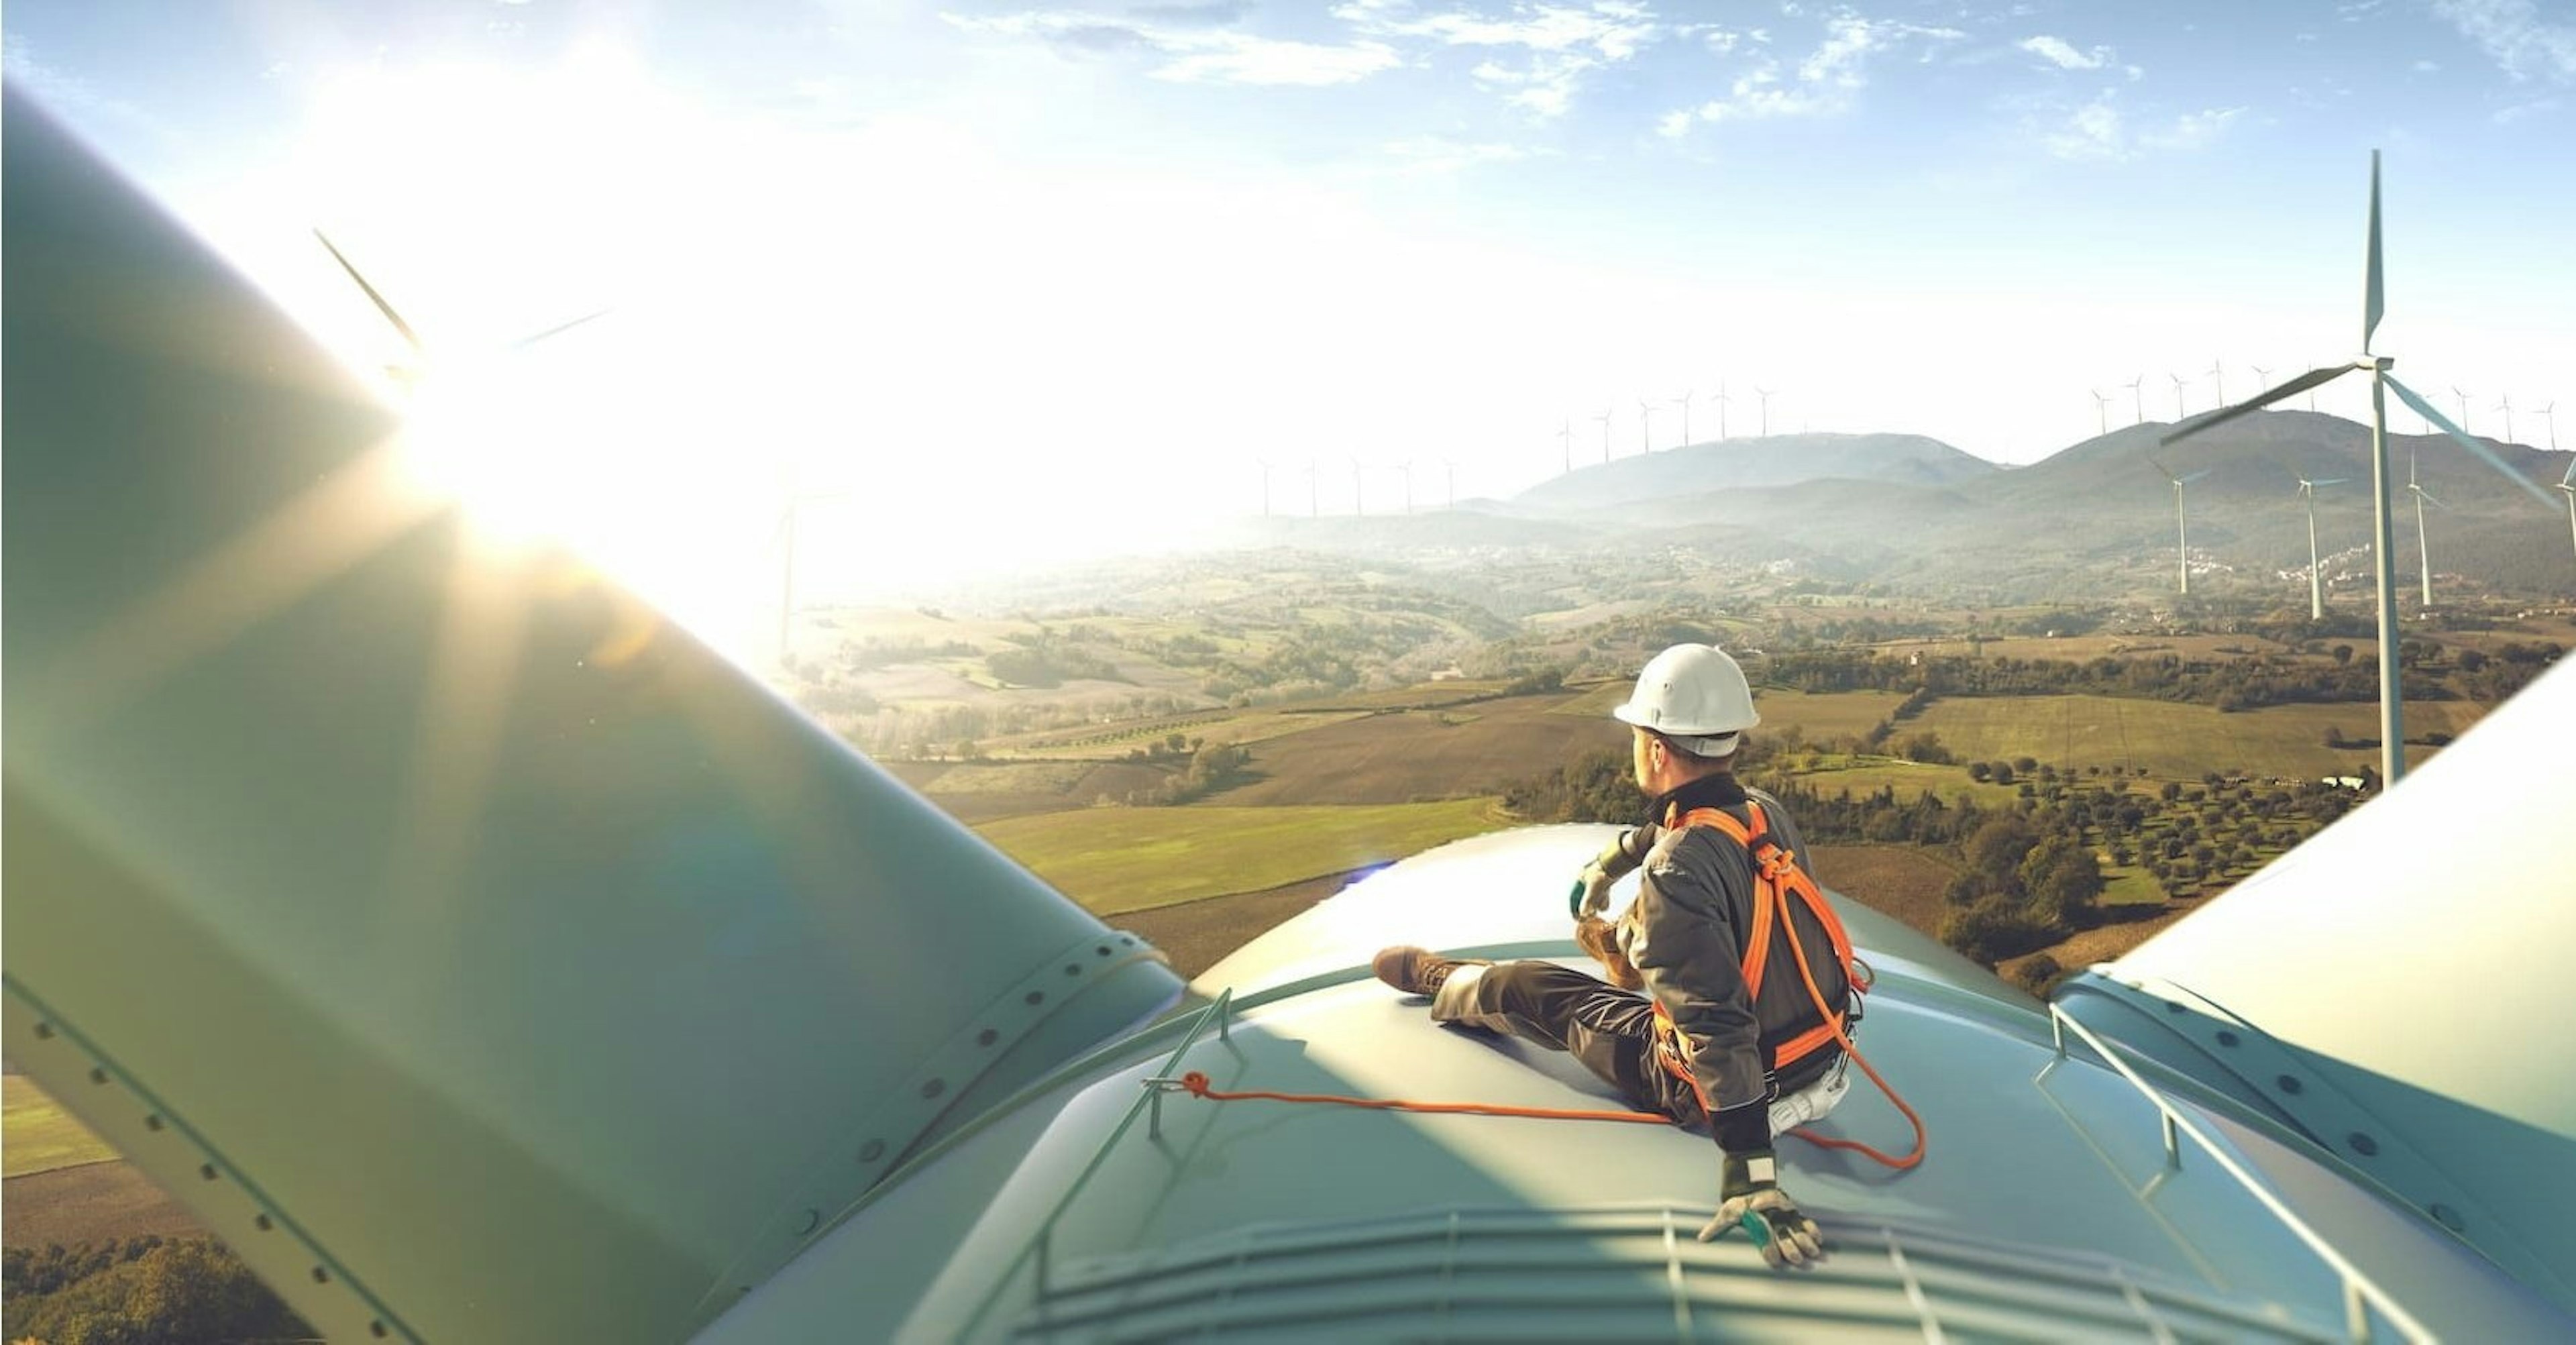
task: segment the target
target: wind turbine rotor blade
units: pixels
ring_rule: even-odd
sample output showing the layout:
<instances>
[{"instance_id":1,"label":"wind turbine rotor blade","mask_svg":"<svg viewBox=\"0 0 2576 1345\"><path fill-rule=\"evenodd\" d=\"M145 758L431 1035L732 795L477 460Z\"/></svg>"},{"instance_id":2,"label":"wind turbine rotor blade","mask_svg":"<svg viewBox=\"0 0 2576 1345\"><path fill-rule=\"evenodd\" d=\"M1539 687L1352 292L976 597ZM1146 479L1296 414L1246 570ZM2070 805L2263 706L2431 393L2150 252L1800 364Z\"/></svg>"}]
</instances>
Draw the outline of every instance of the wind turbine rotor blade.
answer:
<instances>
[{"instance_id":1,"label":"wind turbine rotor blade","mask_svg":"<svg viewBox=\"0 0 2576 1345\"><path fill-rule=\"evenodd\" d=\"M2356 366L2347 364L2314 369L2251 399L2204 415L2177 427L2160 438L2159 444L2170 444L2205 431L2217 425L2319 386L2353 370Z\"/></svg>"},{"instance_id":2,"label":"wind turbine rotor blade","mask_svg":"<svg viewBox=\"0 0 2576 1345\"><path fill-rule=\"evenodd\" d=\"M2309 483L2312 487L2320 487L2338 484L2347 484L2350 479L2339 478L2315 480Z\"/></svg>"},{"instance_id":3,"label":"wind turbine rotor blade","mask_svg":"<svg viewBox=\"0 0 2576 1345\"><path fill-rule=\"evenodd\" d=\"M2204 469L2182 477L2178 479L2177 484L2186 484L2209 476L2214 469Z\"/></svg>"},{"instance_id":4,"label":"wind turbine rotor blade","mask_svg":"<svg viewBox=\"0 0 2576 1345\"><path fill-rule=\"evenodd\" d=\"M510 349L516 350L525 348L606 315L611 309L603 308L518 339L510 344Z\"/></svg>"},{"instance_id":5,"label":"wind turbine rotor blade","mask_svg":"<svg viewBox=\"0 0 2576 1345\"><path fill-rule=\"evenodd\" d=\"M2556 506L2548 497L2546 490L2519 474L2485 443L2468 435L2435 409L2430 403L2394 378L2383 373L2382 377L2387 387L2428 422L2440 429L2543 505L2554 510Z\"/></svg>"},{"instance_id":6,"label":"wind turbine rotor blade","mask_svg":"<svg viewBox=\"0 0 2576 1345\"><path fill-rule=\"evenodd\" d=\"M2155 459L2147 458L2148 463L2162 476L2170 482L2177 479L2173 472Z\"/></svg>"},{"instance_id":7,"label":"wind turbine rotor blade","mask_svg":"<svg viewBox=\"0 0 2576 1345\"><path fill-rule=\"evenodd\" d=\"M2384 297L2380 195L2380 154L2374 149L2371 161L2371 176L2367 231L2364 330L2362 348L2366 352L2384 313Z\"/></svg>"},{"instance_id":8,"label":"wind turbine rotor blade","mask_svg":"<svg viewBox=\"0 0 2576 1345\"><path fill-rule=\"evenodd\" d=\"M2569 468L2560 485L2565 488L2576 489L2576 459L2571 459Z\"/></svg>"},{"instance_id":9,"label":"wind turbine rotor blade","mask_svg":"<svg viewBox=\"0 0 2576 1345\"><path fill-rule=\"evenodd\" d=\"M2418 486L2410 488L2426 502L2438 508L2448 508L2440 500Z\"/></svg>"},{"instance_id":10,"label":"wind turbine rotor blade","mask_svg":"<svg viewBox=\"0 0 2576 1345\"><path fill-rule=\"evenodd\" d=\"M314 229L315 237L405 340L416 356L425 354L423 343L412 328L346 257L336 247L318 227Z\"/></svg>"}]
</instances>

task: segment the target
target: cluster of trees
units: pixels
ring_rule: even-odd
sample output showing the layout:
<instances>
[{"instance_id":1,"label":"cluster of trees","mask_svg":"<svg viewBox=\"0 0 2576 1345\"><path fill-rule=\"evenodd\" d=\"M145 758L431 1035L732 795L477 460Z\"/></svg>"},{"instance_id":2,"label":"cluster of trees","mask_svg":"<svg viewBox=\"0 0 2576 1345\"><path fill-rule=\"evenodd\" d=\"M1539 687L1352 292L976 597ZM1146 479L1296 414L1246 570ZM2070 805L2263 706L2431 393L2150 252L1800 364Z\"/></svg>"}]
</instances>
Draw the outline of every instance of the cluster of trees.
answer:
<instances>
[{"instance_id":1,"label":"cluster of trees","mask_svg":"<svg viewBox=\"0 0 2576 1345\"><path fill-rule=\"evenodd\" d=\"M1188 803L1240 783L1245 777L1252 756L1246 747L1228 744L1202 745L1191 739L1186 766L1150 790L1131 791L1126 802L1142 806L1161 806ZM1168 747L1182 736L1174 733L1170 739L1154 744L1152 750L1130 753L1134 757L1148 760L1166 759L1180 755Z\"/></svg>"},{"instance_id":2,"label":"cluster of trees","mask_svg":"<svg viewBox=\"0 0 2576 1345\"><path fill-rule=\"evenodd\" d=\"M316 1333L267 1288L231 1251L209 1237L167 1239L146 1236L100 1243L7 1249L0 1289L7 1339L58 1345L193 1345L197 1342L312 1339Z\"/></svg>"},{"instance_id":3,"label":"cluster of trees","mask_svg":"<svg viewBox=\"0 0 2576 1345\"><path fill-rule=\"evenodd\" d=\"M1939 934L1945 943L1988 965L2052 943L2089 921L2106 884L2095 854L2085 843L2080 827L2043 832L2028 814L2017 811L1987 818L1959 847L1965 867L1943 894L1951 909L1943 917Z\"/></svg>"}]
</instances>

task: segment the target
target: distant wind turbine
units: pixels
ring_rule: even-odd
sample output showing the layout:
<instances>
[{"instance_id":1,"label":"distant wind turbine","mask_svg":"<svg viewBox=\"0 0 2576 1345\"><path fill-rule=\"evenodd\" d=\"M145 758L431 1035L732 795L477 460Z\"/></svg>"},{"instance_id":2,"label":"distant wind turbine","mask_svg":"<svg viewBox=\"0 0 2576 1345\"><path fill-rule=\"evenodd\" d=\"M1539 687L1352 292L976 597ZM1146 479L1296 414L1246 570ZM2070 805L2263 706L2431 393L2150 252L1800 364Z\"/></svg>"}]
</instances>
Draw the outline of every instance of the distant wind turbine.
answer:
<instances>
[{"instance_id":1,"label":"distant wind turbine","mask_svg":"<svg viewBox=\"0 0 2576 1345\"><path fill-rule=\"evenodd\" d=\"M2500 394L2499 410L2503 413L2505 429L2503 442L2509 445L2516 442L2513 429L2512 412L2509 394Z\"/></svg>"},{"instance_id":2,"label":"distant wind turbine","mask_svg":"<svg viewBox=\"0 0 2576 1345\"><path fill-rule=\"evenodd\" d=\"M2184 513L2184 487L2190 482L2208 476L2211 469L2204 469L2186 476L2178 476L2150 458L2150 463L2172 486L2177 513L2179 594L2188 595L2188 559L2187 530Z\"/></svg>"},{"instance_id":3,"label":"distant wind turbine","mask_svg":"<svg viewBox=\"0 0 2576 1345\"><path fill-rule=\"evenodd\" d=\"M2267 385L2269 381L2270 368L2263 366L2250 366L2257 375L2258 386Z\"/></svg>"},{"instance_id":4,"label":"distant wind turbine","mask_svg":"<svg viewBox=\"0 0 2576 1345\"><path fill-rule=\"evenodd\" d=\"M2177 406L2176 421L2180 422L2185 417L2184 398L2186 382L2180 375L2169 373L2169 378L2173 383Z\"/></svg>"},{"instance_id":5,"label":"distant wind turbine","mask_svg":"<svg viewBox=\"0 0 2576 1345\"><path fill-rule=\"evenodd\" d=\"M839 497L843 492L805 490L795 486L791 477L782 490L782 509L773 534L781 549L781 590L778 632L778 648L781 665L787 663L792 652L792 629L795 610L795 573L799 552L798 526L802 510L809 504Z\"/></svg>"},{"instance_id":6,"label":"distant wind turbine","mask_svg":"<svg viewBox=\"0 0 2576 1345\"><path fill-rule=\"evenodd\" d=\"M2469 393L2455 385L2451 388L2460 403L2461 411L2459 423L2465 432L2470 423L2469 407L2468 403Z\"/></svg>"},{"instance_id":7,"label":"distant wind turbine","mask_svg":"<svg viewBox=\"0 0 2576 1345\"><path fill-rule=\"evenodd\" d=\"M2313 369L2236 406L2222 408L2163 436L2161 443L2170 444L2267 405L2316 388L2348 372L2363 371L2371 375L2373 422L2374 543L2378 604L2378 654L2381 679L2381 734L2384 784L2394 784L2404 772L2401 690L2398 673L2392 506L2387 440L2386 393L2394 392L2400 400L2517 485L2547 504L2547 492L2515 472L2488 446L2438 414L2433 405L2390 375L2393 359L2371 353L2369 346L2385 310L2380 214L2379 156L2374 150L2367 220L2362 354L2351 361Z\"/></svg>"},{"instance_id":8,"label":"distant wind turbine","mask_svg":"<svg viewBox=\"0 0 2576 1345\"><path fill-rule=\"evenodd\" d=\"M2141 390L2145 375L2141 375L2126 385L2132 392L2136 420L2132 423L2143 424L2143 400Z\"/></svg>"},{"instance_id":9,"label":"distant wind turbine","mask_svg":"<svg viewBox=\"0 0 2576 1345\"><path fill-rule=\"evenodd\" d=\"M1757 386L1756 393L1760 400L1761 409L1760 418L1760 432L1763 437L1768 437L1768 402L1774 391Z\"/></svg>"},{"instance_id":10,"label":"distant wind turbine","mask_svg":"<svg viewBox=\"0 0 2576 1345\"><path fill-rule=\"evenodd\" d=\"M411 352L407 363L386 366L386 373L407 390L411 388L431 369L432 354L423 339L400 315L392 305L320 229L312 230L317 240L402 338ZM605 315L609 310L603 308L514 340L506 348L513 350L523 349Z\"/></svg>"},{"instance_id":11,"label":"distant wind turbine","mask_svg":"<svg viewBox=\"0 0 2576 1345\"><path fill-rule=\"evenodd\" d=\"M1638 403L1640 411L1641 431L1641 455L1651 454L1651 417L1653 408L1647 401L1641 398Z\"/></svg>"},{"instance_id":12,"label":"distant wind turbine","mask_svg":"<svg viewBox=\"0 0 2576 1345\"><path fill-rule=\"evenodd\" d=\"M2213 379L2214 391L2216 399L2216 405L2222 406L2226 404L2223 385L2223 361L2214 362L2211 372Z\"/></svg>"},{"instance_id":13,"label":"distant wind turbine","mask_svg":"<svg viewBox=\"0 0 2576 1345\"><path fill-rule=\"evenodd\" d=\"M1681 412L1681 438L1677 447L1685 447L1690 443L1689 420L1689 413L1694 394L1686 389L1685 394L1674 400Z\"/></svg>"},{"instance_id":14,"label":"distant wind turbine","mask_svg":"<svg viewBox=\"0 0 2576 1345\"><path fill-rule=\"evenodd\" d=\"M1719 390L1712 396L1712 401L1717 405L1719 419L1720 439L1721 443L1728 438L1726 419L1726 408L1731 399L1726 392L1724 380L1720 380Z\"/></svg>"},{"instance_id":15,"label":"distant wind turbine","mask_svg":"<svg viewBox=\"0 0 2576 1345\"><path fill-rule=\"evenodd\" d=\"M2107 435L2107 409L2110 399L2097 390L2092 390L2091 394L2097 403L2097 416L2099 420L2099 433Z\"/></svg>"},{"instance_id":16,"label":"distant wind turbine","mask_svg":"<svg viewBox=\"0 0 2576 1345\"><path fill-rule=\"evenodd\" d=\"M2306 501L2307 522L2311 554L2311 621L2322 621L2322 597L2321 574L2314 513L2315 490L2320 487L2346 483L2342 478L2315 480L2300 478L2298 482L2298 492Z\"/></svg>"},{"instance_id":17,"label":"distant wind turbine","mask_svg":"<svg viewBox=\"0 0 2576 1345\"><path fill-rule=\"evenodd\" d=\"M1363 463L1354 455L1350 460L1353 475L1354 489L1354 517L1364 516Z\"/></svg>"},{"instance_id":18,"label":"distant wind turbine","mask_svg":"<svg viewBox=\"0 0 2576 1345\"><path fill-rule=\"evenodd\" d=\"M2554 401L2538 409L2538 413L2548 422L2548 447L2551 452L2559 451L2555 440L2554 417Z\"/></svg>"},{"instance_id":19,"label":"distant wind turbine","mask_svg":"<svg viewBox=\"0 0 2576 1345\"><path fill-rule=\"evenodd\" d=\"M1564 457L1564 469L1567 474L1572 472L1571 455L1571 437L1572 433L1570 418L1563 422L1559 436Z\"/></svg>"},{"instance_id":20,"label":"distant wind turbine","mask_svg":"<svg viewBox=\"0 0 2576 1345\"><path fill-rule=\"evenodd\" d=\"M1595 418L1602 427L1603 461L1605 465L1611 460L1611 448L1610 437L1613 412L1606 409L1601 415Z\"/></svg>"},{"instance_id":21,"label":"distant wind turbine","mask_svg":"<svg viewBox=\"0 0 2576 1345\"><path fill-rule=\"evenodd\" d=\"M2423 507L2428 502L2437 507L2443 507L2438 499L2433 497L2418 484L2416 476L2416 455L2410 452L2410 467L2407 489L2414 498L2419 538L2419 557L2422 573L2422 609L2429 613L2433 607L2428 540L2425 531Z\"/></svg>"},{"instance_id":22,"label":"distant wind turbine","mask_svg":"<svg viewBox=\"0 0 2576 1345\"><path fill-rule=\"evenodd\" d=\"M1262 487L1261 493L1262 501L1262 516L1266 518L1272 516L1270 487L1273 465L1268 459L1256 459L1261 469Z\"/></svg>"},{"instance_id":23,"label":"distant wind turbine","mask_svg":"<svg viewBox=\"0 0 2576 1345\"><path fill-rule=\"evenodd\" d=\"M2576 541L2576 461L2571 461L2569 469L2556 488L2567 496L2571 529L2571 539Z\"/></svg>"}]
</instances>

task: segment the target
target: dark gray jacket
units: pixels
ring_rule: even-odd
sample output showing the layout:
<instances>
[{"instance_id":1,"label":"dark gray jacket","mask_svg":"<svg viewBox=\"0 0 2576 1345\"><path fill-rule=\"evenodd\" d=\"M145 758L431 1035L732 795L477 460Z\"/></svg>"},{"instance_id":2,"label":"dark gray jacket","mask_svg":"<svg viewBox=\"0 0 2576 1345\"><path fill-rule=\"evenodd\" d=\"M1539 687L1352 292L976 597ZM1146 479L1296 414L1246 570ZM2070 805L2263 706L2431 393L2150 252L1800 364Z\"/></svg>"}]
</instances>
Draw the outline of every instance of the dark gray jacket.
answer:
<instances>
[{"instance_id":1,"label":"dark gray jacket","mask_svg":"<svg viewBox=\"0 0 2576 1345\"><path fill-rule=\"evenodd\" d=\"M1638 896L1616 923L1618 943L1674 1026L1684 1059L1702 1099L1715 1112L1763 1102L1773 1095L1769 1065L1777 1046L1822 1022L1783 936L1777 934L1762 986L1748 989L1743 980L1744 942L1753 928L1754 867L1744 847L1711 827L1678 828L1652 823L1623 834L1617 847L1629 865L1645 868ZM1749 821L1747 801L1760 805L1771 834L1811 873L1806 849L1787 810L1768 793L1743 788L1729 774L1703 778L1657 801L1657 816L1668 819L1700 807L1721 807L1741 821ZM1828 1005L1845 1005L1849 984L1822 923L1793 896L1790 904L1800 946Z\"/></svg>"}]
</instances>

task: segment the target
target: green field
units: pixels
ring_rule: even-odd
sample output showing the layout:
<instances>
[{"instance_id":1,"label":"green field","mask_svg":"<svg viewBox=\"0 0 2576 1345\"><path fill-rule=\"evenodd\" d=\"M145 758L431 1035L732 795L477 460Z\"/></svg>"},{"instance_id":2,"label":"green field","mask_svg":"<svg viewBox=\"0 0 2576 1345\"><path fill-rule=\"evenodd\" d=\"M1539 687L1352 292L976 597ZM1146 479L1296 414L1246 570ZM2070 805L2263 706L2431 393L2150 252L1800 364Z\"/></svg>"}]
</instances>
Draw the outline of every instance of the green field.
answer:
<instances>
[{"instance_id":1,"label":"green field","mask_svg":"<svg viewBox=\"0 0 2576 1345\"><path fill-rule=\"evenodd\" d=\"M1102 760L1123 757L1129 749L1144 747L1175 732L1213 744L1248 744L1368 717L1367 710L1298 711L1262 710L1213 711L1082 729L1058 730L993 740L985 745L991 754L1018 759Z\"/></svg>"},{"instance_id":2,"label":"green field","mask_svg":"<svg viewBox=\"0 0 2576 1345\"><path fill-rule=\"evenodd\" d=\"M1961 760L2011 760L2026 756L2065 767L2138 766L2159 777L2190 779L2211 771L2302 777L2347 774L2378 758L2376 748L2326 749L2322 738L2330 725L2354 740L2377 737L2377 708L2369 703L2287 705L2229 714L2201 705L2093 696L2043 696L2007 698L1945 698L1930 705L1905 731L1932 731ZM2456 735L2484 713L2484 707L2464 702L2430 702L2406 706L2408 737L2439 731ZM2409 747L2410 765L2429 758L2431 748Z\"/></svg>"},{"instance_id":3,"label":"green field","mask_svg":"<svg viewBox=\"0 0 2576 1345\"><path fill-rule=\"evenodd\" d=\"M0 1174L10 1178L86 1163L117 1159L121 1156L63 1109L30 1080L19 1074L0 1076L5 1095L0 1104Z\"/></svg>"},{"instance_id":4,"label":"green field","mask_svg":"<svg viewBox=\"0 0 2576 1345\"><path fill-rule=\"evenodd\" d=\"M1367 806L1092 808L1001 820L978 828L986 838L1083 906L1103 916L1260 889L1391 861L1443 843L1510 825L1488 797L1426 803Z\"/></svg>"}]
</instances>

